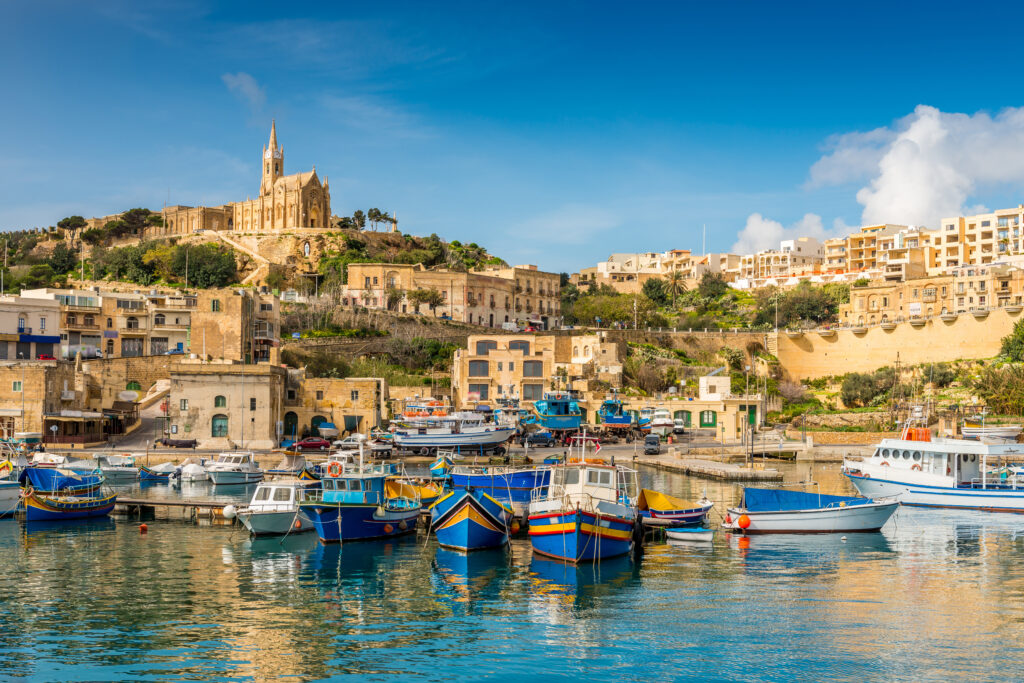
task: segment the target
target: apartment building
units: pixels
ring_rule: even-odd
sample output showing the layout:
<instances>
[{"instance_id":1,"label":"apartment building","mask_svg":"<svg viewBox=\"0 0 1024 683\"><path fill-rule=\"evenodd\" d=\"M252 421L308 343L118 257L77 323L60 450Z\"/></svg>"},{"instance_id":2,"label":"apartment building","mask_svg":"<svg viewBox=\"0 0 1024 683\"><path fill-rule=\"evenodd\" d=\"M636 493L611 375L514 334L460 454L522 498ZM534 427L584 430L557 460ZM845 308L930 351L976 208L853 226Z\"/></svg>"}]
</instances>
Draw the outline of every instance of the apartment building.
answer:
<instances>
[{"instance_id":1,"label":"apartment building","mask_svg":"<svg viewBox=\"0 0 1024 683\"><path fill-rule=\"evenodd\" d=\"M446 316L454 320L489 327L500 327L503 323L528 322L548 330L562 324L560 274L541 271L531 264L480 271L465 272L442 269L428 270L421 265L360 263L348 265L348 283L342 293L342 306L373 308L408 313L422 313ZM416 304L407 296L412 290L435 290L441 295L442 303L432 310L425 304Z\"/></svg>"},{"instance_id":2,"label":"apartment building","mask_svg":"<svg viewBox=\"0 0 1024 683\"><path fill-rule=\"evenodd\" d=\"M937 270L944 270L965 265L986 265L1002 260L1011 255L1024 253L1024 236L1021 231L1024 220L1024 203L1014 208L999 210L989 213L943 219L933 241L936 251L933 267Z\"/></svg>"},{"instance_id":3,"label":"apartment building","mask_svg":"<svg viewBox=\"0 0 1024 683\"><path fill-rule=\"evenodd\" d=\"M61 330L60 326L61 306L55 301L22 296L4 295L0 297L0 360L9 359L13 360L20 359L28 360L43 357L55 358L59 351Z\"/></svg>"},{"instance_id":4,"label":"apartment building","mask_svg":"<svg viewBox=\"0 0 1024 683\"><path fill-rule=\"evenodd\" d=\"M770 279L778 280L803 275L820 273L824 259L824 245L816 239L808 237L801 237L782 241L778 250L765 250L752 254L742 255L739 260L738 277L747 280Z\"/></svg>"},{"instance_id":5,"label":"apartment building","mask_svg":"<svg viewBox=\"0 0 1024 683\"><path fill-rule=\"evenodd\" d=\"M586 392L593 380L608 386L621 386L622 365L618 346L597 334L572 336L536 336L532 335L493 337L482 335L469 336L467 349L456 350L453 364L452 377L453 400L458 407L470 406L482 401L517 400L526 405L542 398L544 393L552 390L569 388Z\"/></svg>"}]
</instances>

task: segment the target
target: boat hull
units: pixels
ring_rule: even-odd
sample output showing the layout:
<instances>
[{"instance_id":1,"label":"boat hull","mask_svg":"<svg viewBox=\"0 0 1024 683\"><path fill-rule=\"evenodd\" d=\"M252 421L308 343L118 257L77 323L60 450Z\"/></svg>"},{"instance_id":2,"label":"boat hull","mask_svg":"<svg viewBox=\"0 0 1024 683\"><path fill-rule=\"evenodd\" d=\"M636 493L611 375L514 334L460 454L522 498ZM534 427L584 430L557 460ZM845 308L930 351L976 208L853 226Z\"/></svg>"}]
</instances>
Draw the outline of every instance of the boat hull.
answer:
<instances>
[{"instance_id":1,"label":"boat hull","mask_svg":"<svg viewBox=\"0 0 1024 683\"><path fill-rule=\"evenodd\" d=\"M21 498L21 489L17 481L2 481L0 484L0 518L4 517L13 516L16 512L19 506Z\"/></svg>"},{"instance_id":2,"label":"boat hull","mask_svg":"<svg viewBox=\"0 0 1024 683\"><path fill-rule=\"evenodd\" d=\"M574 509L566 511L533 515L529 517L529 535L534 552L568 562L590 562L627 554L631 551L634 532L634 520L620 517L596 514Z\"/></svg>"},{"instance_id":3,"label":"boat hull","mask_svg":"<svg viewBox=\"0 0 1024 683\"><path fill-rule=\"evenodd\" d=\"M668 527L700 524L705 521L708 512L714 505L710 503L704 506L689 509L673 510L641 510L640 513L644 526L655 526Z\"/></svg>"},{"instance_id":4,"label":"boat hull","mask_svg":"<svg viewBox=\"0 0 1024 683\"><path fill-rule=\"evenodd\" d=\"M421 434L396 432L394 436L394 443L396 447L408 449L425 448L439 448L450 449L470 447L475 448L492 448L508 441L516 433L513 427L492 429L487 431L446 434Z\"/></svg>"},{"instance_id":5,"label":"boat hull","mask_svg":"<svg viewBox=\"0 0 1024 683\"><path fill-rule=\"evenodd\" d=\"M140 466L139 471L139 478L140 482L169 482L174 471L162 472L156 471L144 466Z\"/></svg>"},{"instance_id":6,"label":"boat hull","mask_svg":"<svg viewBox=\"0 0 1024 683\"><path fill-rule=\"evenodd\" d=\"M894 500L890 502L877 502L819 509L753 512L738 508L728 509L728 517L731 521L722 525L725 528L747 534L786 533L839 533L876 532L882 528L899 507L899 502ZM739 525L739 518L744 515L749 518L749 526L744 530Z\"/></svg>"},{"instance_id":7,"label":"boat hull","mask_svg":"<svg viewBox=\"0 0 1024 683\"><path fill-rule=\"evenodd\" d=\"M208 471L207 473L210 480L214 485L238 485L256 483L263 480L263 472L241 471Z\"/></svg>"},{"instance_id":8,"label":"boat hull","mask_svg":"<svg viewBox=\"0 0 1024 683\"><path fill-rule=\"evenodd\" d=\"M274 511L240 510L237 514L239 519L251 534L258 536L271 535L281 535L289 533L301 533L313 530L314 526L311 520L303 513L294 511Z\"/></svg>"},{"instance_id":9,"label":"boat hull","mask_svg":"<svg viewBox=\"0 0 1024 683\"><path fill-rule=\"evenodd\" d=\"M550 480L550 469L534 469L509 472L493 472L471 473L463 472L456 468L451 473L452 488L456 490L464 490L468 487L487 494L499 501L510 504L517 513L521 513L529 505L533 489L547 487Z\"/></svg>"},{"instance_id":10,"label":"boat hull","mask_svg":"<svg viewBox=\"0 0 1024 683\"><path fill-rule=\"evenodd\" d=\"M694 527L692 528L672 528L666 529L666 534L668 538L675 541L694 542L712 542L714 537L714 530L702 527Z\"/></svg>"},{"instance_id":11,"label":"boat hull","mask_svg":"<svg viewBox=\"0 0 1024 683\"><path fill-rule=\"evenodd\" d=\"M903 505L923 507L970 509L997 512L1024 513L1024 489L966 489L947 487L921 485L876 478L847 472L846 475L862 495L869 498L896 497Z\"/></svg>"},{"instance_id":12,"label":"boat hull","mask_svg":"<svg viewBox=\"0 0 1024 683\"><path fill-rule=\"evenodd\" d=\"M133 483L140 479L140 471L136 468L101 468L101 472L106 483L110 485L125 485Z\"/></svg>"},{"instance_id":13,"label":"boat hull","mask_svg":"<svg viewBox=\"0 0 1024 683\"><path fill-rule=\"evenodd\" d=\"M100 498L77 498L72 497L54 498L32 494L25 497L25 507L26 521L61 521L106 516L113 510L116 500L116 495L107 496Z\"/></svg>"},{"instance_id":14,"label":"boat hull","mask_svg":"<svg viewBox=\"0 0 1024 683\"><path fill-rule=\"evenodd\" d=\"M481 492L463 490L451 492L442 498L431 508L432 520L432 527L440 545L446 548L467 551L498 547L507 543L513 510L488 495Z\"/></svg>"},{"instance_id":15,"label":"boat hull","mask_svg":"<svg viewBox=\"0 0 1024 683\"><path fill-rule=\"evenodd\" d=\"M317 502L300 505L300 511L311 520L321 541L326 542L344 542L387 538L415 532L420 508L397 510L380 509L375 505L329 503Z\"/></svg>"}]
</instances>

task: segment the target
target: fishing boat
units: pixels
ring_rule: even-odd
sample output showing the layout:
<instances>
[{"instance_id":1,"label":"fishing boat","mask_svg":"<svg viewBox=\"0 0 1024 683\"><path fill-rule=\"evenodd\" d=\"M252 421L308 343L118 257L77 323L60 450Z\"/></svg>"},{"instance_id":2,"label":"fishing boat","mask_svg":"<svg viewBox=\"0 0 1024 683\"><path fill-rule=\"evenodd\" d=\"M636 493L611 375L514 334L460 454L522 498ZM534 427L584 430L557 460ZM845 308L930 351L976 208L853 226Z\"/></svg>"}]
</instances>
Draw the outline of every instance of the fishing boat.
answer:
<instances>
[{"instance_id":1,"label":"fishing boat","mask_svg":"<svg viewBox=\"0 0 1024 683\"><path fill-rule=\"evenodd\" d=\"M547 487L550 479L551 469L547 467L491 465L456 465L451 472L451 487L456 490L471 488L481 491L500 501L509 505L519 514L525 513L529 505L532 493L535 489Z\"/></svg>"},{"instance_id":2,"label":"fishing boat","mask_svg":"<svg viewBox=\"0 0 1024 683\"><path fill-rule=\"evenodd\" d=\"M636 470L596 460L571 457L565 464L551 466L551 484L545 489L535 489L529 507L529 536L535 553L573 563L596 561L627 554L642 545L643 533L636 504L638 496Z\"/></svg>"},{"instance_id":3,"label":"fishing boat","mask_svg":"<svg viewBox=\"0 0 1024 683\"><path fill-rule=\"evenodd\" d=\"M394 447L413 451L425 455L441 449L456 449L460 451L504 453L504 445L515 435L515 427L508 425L498 425L485 416L475 412L459 412L455 414L426 418L421 421L405 423L396 427L393 436Z\"/></svg>"},{"instance_id":4,"label":"fishing boat","mask_svg":"<svg viewBox=\"0 0 1024 683\"><path fill-rule=\"evenodd\" d=\"M220 453L216 461L207 466L207 473L214 485L235 485L255 483L261 481L264 476L263 470L259 468L251 451Z\"/></svg>"},{"instance_id":5,"label":"fishing boat","mask_svg":"<svg viewBox=\"0 0 1024 683\"><path fill-rule=\"evenodd\" d=\"M549 392L544 394L542 399L534 402L535 415L527 424L538 424L545 429L552 431L576 431L580 428L582 421L582 413L576 399L568 392Z\"/></svg>"},{"instance_id":6,"label":"fishing boat","mask_svg":"<svg viewBox=\"0 0 1024 683\"><path fill-rule=\"evenodd\" d=\"M872 532L880 530L900 506L897 499L875 500L868 498L841 496L783 489L767 489L747 487L744 491L741 505L728 509L722 527L747 534L772 533L837 533Z\"/></svg>"},{"instance_id":7,"label":"fishing boat","mask_svg":"<svg viewBox=\"0 0 1024 683\"><path fill-rule=\"evenodd\" d=\"M915 408L915 414L901 430L900 438L881 440L870 457L859 460L844 459L843 472L860 493L870 498L895 496L903 505L1024 513L1024 478L1011 464L1024 462L1024 444L1008 443L995 444L965 439L933 438L926 426L913 426L915 422L925 423L922 412Z\"/></svg>"},{"instance_id":8,"label":"fishing boat","mask_svg":"<svg viewBox=\"0 0 1024 683\"><path fill-rule=\"evenodd\" d=\"M266 476L272 478L292 478L297 477L309 467L305 456L299 453L285 453L282 460L276 467L266 470Z\"/></svg>"},{"instance_id":9,"label":"fishing boat","mask_svg":"<svg viewBox=\"0 0 1024 683\"><path fill-rule=\"evenodd\" d=\"M617 430L627 430L632 427L633 419L632 415L625 411L623 402L617 397L613 396L604 400L598 411L598 415L602 425L605 428Z\"/></svg>"},{"instance_id":10,"label":"fishing boat","mask_svg":"<svg viewBox=\"0 0 1024 683\"><path fill-rule=\"evenodd\" d=\"M113 494L105 496L93 496L47 495L29 489L24 496L25 515L28 522L45 521L59 521L80 519L104 516L108 515L114 508L117 496Z\"/></svg>"},{"instance_id":11,"label":"fishing boat","mask_svg":"<svg viewBox=\"0 0 1024 683\"><path fill-rule=\"evenodd\" d=\"M56 469L29 467L22 471L18 480L22 487L33 490L41 495L66 496L88 496L97 492L105 481L100 473L81 473L66 469Z\"/></svg>"},{"instance_id":12,"label":"fishing boat","mask_svg":"<svg viewBox=\"0 0 1024 683\"><path fill-rule=\"evenodd\" d=\"M1018 437L1022 430L1021 424L1002 425L996 424L985 424L981 421L965 420L961 428L961 434L965 439L978 440L993 439L1014 440Z\"/></svg>"},{"instance_id":13,"label":"fishing boat","mask_svg":"<svg viewBox=\"0 0 1024 683\"><path fill-rule=\"evenodd\" d=\"M689 526L687 527L674 527L666 528L665 531L667 538L674 541L693 542L705 543L712 542L714 537L714 530L710 528L702 526Z\"/></svg>"},{"instance_id":14,"label":"fishing boat","mask_svg":"<svg viewBox=\"0 0 1024 683\"><path fill-rule=\"evenodd\" d=\"M713 506L713 502L705 497L698 501L688 501L648 489L641 489L637 504L638 509L644 524L650 526L663 526L667 527L700 524L704 522L708 513Z\"/></svg>"},{"instance_id":15,"label":"fishing boat","mask_svg":"<svg viewBox=\"0 0 1024 683\"><path fill-rule=\"evenodd\" d=\"M209 476L205 464L205 459L189 457L181 463L180 470L180 480L183 482L190 482L209 481Z\"/></svg>"},{"instance_id":16,"label":"fishing boat","mask_svg":"<svg viewBox=\"0 0 1024 683\"><path fill-rule=\"evenodd\" d=\"M431 464L429 468L430 472L432 478L443 479L449 476L454 463L451 454L447 453L439 453L437 458Z\"/></svg>"},{"instance_id":17,"label":"fishing boat","mask_svg":"<svg viewBox=\"0 0 1024 683\"><path fill-rule=\"evenodd\" d=\"M350 466L335 462L329 465L325 476L321 481L322 490L308 493L299 508L313 523L322 542L334 542L379 539L414 532L421 507L420 499L407 497L408 488L401 486L386 487L388 480L395 472L394 465L379 462L364 464L361 449L359 463Z\"/></svg>"},{"instance_id":18,"label":"fishing boat","mask_svg":"<svg viewBox=\"0 0 1024 683\"><path fill-rule=\"evenodd\" d=\"M646 433L650 432L651 427L651 423L653 419L654 409L650 407L646 407L641 409L635 421L635 428Z\"/></svg>"},{"instance_id":19,"label":"fishing boat","mask_svg":"<svg viewBox=\"0 0 1024 683\"><path fill-rule=\"evenodd\" d=\"M320 436L328 440L336 438L340 432L336 425L330 422L323 422L316 426Z\"/></svg>"},{"instance_id":20,"label":"fishing boat","mask_svg":"<svg viewBox=\"0 0 1024 683\"><path fill-rule=\"evenodd\" d=\"M670 412L666 409L662 408L658 408L654 410L650 423L650 430L652 434L656 434L661 437L664 438L673 433L675 424Z\"/></svg>"},{"instance_id":21,"label":"fishing boat","mask_svg":"<svg viewBox=\"0 0 1024 683\"><path fill-rule=\"evenodd\" d=\"M431 527L442 547L466 551L498 547L508 542L509 535L518 531L518 523L513 520L514 510L482 491L468 488L449 492L435 502L431 508Z\"/></svg>"},{"instance_id":22,"label":"fishing boat","mask_svg":"<svg viewBox=\"0 0 1024 683\"><path fill-rule=\"evenodd\" d=\"M19 506L21 498L21 488L18 481L10 479L0 480L0 518L14 515Z\"/></svg>"},{"instance_id":23,"label":"fishing boat","mask_svg":"<svg viewBox=\"0 0 1024 683\"><path fill-rule=\"evenodd\" d=\"M313 529L313 522L299 509L299 503L303 493L307 490L308 482L292 479L260 483L249 504L234 510L225 509L224 514L236 516L253 536L268 535L279 535L305 532Z\"/></svg>"},{"instance_id":24,"label":"fishing boat","mask_svg":"<svg viewBox=\"0 0 1024 683\"><path fill-rule=\"evenodd\" d=\"M139 466L139 479L141 483L169 483L174 476L178 468L173 463L165 462L151 468L141 464Z\"/></svg>"},{"instance_id":25,"label":"fishing boat","mask_svg":"<svg viewBox=\"0 0 1024 683\"><path fill-rule=\"evenodd\" d=\"M139 479L140 470L135 461L138 456L130 454L115 454L99 453L93 456L100 471L109 485L121 485L130 484Z\"/></svg>"}]
</instances>

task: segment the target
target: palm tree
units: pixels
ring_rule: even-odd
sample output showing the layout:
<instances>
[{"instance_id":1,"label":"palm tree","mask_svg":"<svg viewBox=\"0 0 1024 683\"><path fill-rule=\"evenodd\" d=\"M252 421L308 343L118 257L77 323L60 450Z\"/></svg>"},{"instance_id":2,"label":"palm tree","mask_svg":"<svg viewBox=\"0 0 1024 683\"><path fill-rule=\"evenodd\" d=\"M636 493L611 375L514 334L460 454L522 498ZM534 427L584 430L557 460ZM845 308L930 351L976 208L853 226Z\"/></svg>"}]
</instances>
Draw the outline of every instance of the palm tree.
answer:
<instances>
[{"instance_id":1,"label":"palm tree","mask_svg":"<svg viewBox=\"0 0 1024 683\"><path fill-rule=\"evenodd\" d=\"M665 279L665 288L667 292L672 298L672 306L675 307L676 299L677 296L687 291L687 287L683 273L677 270L669 272Z\"/></svg>"}]
</instances>

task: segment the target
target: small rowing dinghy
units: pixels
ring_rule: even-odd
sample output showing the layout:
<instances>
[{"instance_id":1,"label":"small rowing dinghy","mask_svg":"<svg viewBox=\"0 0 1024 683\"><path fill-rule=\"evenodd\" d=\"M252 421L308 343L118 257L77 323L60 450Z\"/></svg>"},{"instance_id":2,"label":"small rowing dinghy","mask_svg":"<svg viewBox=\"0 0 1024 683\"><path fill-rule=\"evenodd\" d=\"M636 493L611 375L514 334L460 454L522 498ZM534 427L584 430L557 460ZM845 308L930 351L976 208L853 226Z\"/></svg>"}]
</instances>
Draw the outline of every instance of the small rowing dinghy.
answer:
<instances>
[{"instance_id":1,"label":"small rowing dinghy","mask_svg":"<svg viewBox=\"0 0 1024 683\"><path fill-rule=\"evenodd\" d=\"M668 538L675 541L698 542L712 542L714 537L714 529L698 526L692 526L690 527L683 527L667 528L665 532Z\"/></svg>"},{"instance_id":2,"label":"small rowing dinghy","mask_svg":"<svg viewBox=\"0 0 1024 683\"><path fill-rule=\"evenodd\" d=\"M709 510L713 507L713 502L705 498L695 502L681 499L648 489L642 489L637 504L644 525L669 527L703 523Z\"/></svg>"}]
</instances>

